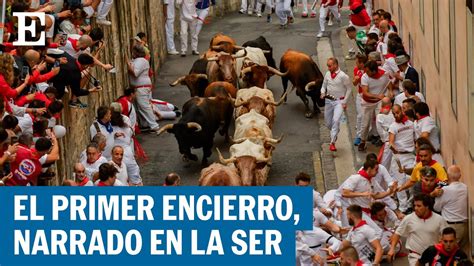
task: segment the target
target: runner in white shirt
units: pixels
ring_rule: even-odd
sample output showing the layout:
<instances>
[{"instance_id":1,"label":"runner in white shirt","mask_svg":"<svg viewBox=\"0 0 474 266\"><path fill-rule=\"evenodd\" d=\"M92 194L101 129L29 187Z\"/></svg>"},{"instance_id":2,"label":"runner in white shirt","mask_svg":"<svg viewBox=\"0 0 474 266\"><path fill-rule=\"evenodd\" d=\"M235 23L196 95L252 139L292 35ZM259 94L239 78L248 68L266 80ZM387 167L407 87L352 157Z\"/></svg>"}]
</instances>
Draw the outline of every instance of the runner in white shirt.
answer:
<instances>
[{"instance_id":1,"label":"runner in white shirt","mask_svg":"<svg viewBox=\"0 0 474 266\"><path fill-rule=\"evenodd\" d=\"M308 247L315 251L324 261L324 263L318 265L328 265L325 261L328 252L331 254L339 250L340 249L341 241L326 232L320 228L314 226L312 231L301 231L302 236L301 237L304 243L308 245ZM311 256L302 256L301 261L301 266L314 266ZM326 245L331 245L327 249L328 251L324 250L326 249Z\"/></svg>"},{"instance_id":2,"label":"runner in white shirt","mask_svg":"<svg viewBox=\"0 0 474 266\"><path fill-rule=\"evenodd\" d=\"M384 143L380 150L381 155L380 162L386 169L390 169L392 157L392 151L388 148L389 138L389 133L388 131L390 126L395 120L392 111L391 113L392 105L390 97L384 97L382 101L381 109L379 114L377 114L376 121L377 131L380 137L382 142Z\"/></svg>"},{"instance_id":3,"label":"runner in white shirt","mask_svg":"<svg viewBox=\"0 0 474 266\"><path fill-rule=\"evenodd\" d=\"M406 237L406 247L409 251L408 260L410 266L418 265L417 262L424 250L428 247L439 242L440 236L442 231L447 225L446 221L439 215L430 210L430 206L432 201L429 196L423 194L419 194L414 197L414 212L406 216L402 221L396 230L391 242L391 247L387 255L388 259L392 259L396 253L395 252L396 247L401 237Z\"/></svg>"},{"instance_id":4,"label":"runner in white shirt","mask_svg":"<svg viewBox=\"0 0 474 266\"><path fill-rule=\"evenodd\" d=\"M127 165L123 162L124 154L124 149L120 146L114 146L112 150L112 160L108 163L110 163L116 168L118 172L116 175L117 180L118 180L126 186L130 185L129 184L129 178L127 170Z\"/></svg>"},{"instance_id":5,"label":"runner in white shirt","mask_svg":"<svg viewBox=\"0 0 474 266\"><path fill-rule=\"evenodd\" d=\"M394 105L392 109L395 118L395 122L389 127L389 146L393 153L390 172L398 182L398 184L405 184L409 177L404 173L400 173L400 167L409 168L413 167L416 158L414 154L415 146L414 125L403 113L401 107L398 105ZM411 201L409 195L407 195L407 191L396 192L399 202L399 207L400 211L405 212L411 207Z\"/></svg>"},{"instance_id":6,"label":"runner in white shirt","mask_svg":"<svg viewBox=\"0 0 474 266\"><path fill-rule=\"evenodd\" d=\"M398 184L392 177L384 166L378 163L377 156L373 153L369 153L366 157L366 161L371 160L375 161L378 165L378 169L376 174L372 181L374 185L374 191L377 192L382 193L386 192L390 190L390 194L395 191L396 191ZM398 207L396 203L392 198L387 196L382 198L377 199L377 201L380 201L387 205L391 210L396 211Z\"/></svg>"},{"instance_id":7,"label":"runner in white shirt","mask_svg":"<svg viewBox=\"0 0 474 266\"><path fill-rule=\"evenodd\" d=\"M383 252L382 247L378 238L373 228L370 227L362 217L363 212L361 207L357 205L352 205L347 208L347 213L349 224L353 226L347 237L342 244L342 250L350 245L351 245L356 249L359 255L361 262L375 265L379 264L382 258Z\"/></svg>"},{"instance_id":8,"label":"runner in white shirt","mask_svg":"<svg viewBox=\"0 0 474 266\"><path fill-rule=\"evenodd\" d=\"M352 89L348 75L341 71L339 68L338 62L336 58L328 58L327 63L328 71L326 72L321 89L321 100L327 95L334 96L335 99L325 99L325 117L326 125L330 130L331 139L330 148L331 151L336 151L335 143L339 132L340 120L346 107Z\"/></svg>"},{"instance_id":9,"label":"runner in white shirt","mask_svg":"<svg viewBox=\"0 0 474 266\"><path fill-rule=\"evenodd\" d=\"M361 137L362 141L358 148L359 151L364 151L366 148L366 142L371 125L376 126L373 124L374 118L379 112L380 106L380 102L384 97L390 82L388 73L384 70L378 67L377 63L374 61L368 61L365 66L365 73L361 78L362 96L361 107L363 115Z\"/></svg>"},{"instance_id":10,"label":"runner in white shirt","mask_svg":"<svg viewBox=\"0 0 474 266\"><path fill-rule=\"evenodd\" d=\"M468 232L468 203L468 189L466 185L459 181L461 177L461 171L458 165L451 165L447 171L449 185L443 187L440 191L440 196L436 198L434 206L434 211L441 212L441 216L447 221L448 225L456 230L456 239L461 248L467 241L466 232Z\"/></svg>"},{"instance_id":11,"label":"runner in white shirt","mask_svg":"<svg viewBox=\"0 0 474 266\"><path fill-rule=\"evenodd\" d=\"M418 103L418 101L425 102L425 99L422 93L416 91L416 85L410 80L405 80L402 82L403 92L399 94L395 97L394 104L398 104L398 105L402 106L403 101L408 98L414 98Z\"/></svg>"},{"instance_id":12,"label":"runner in white shirt","mask_svg":"<svg viewBox=\"0 0 474 266\"><path fill-rule=\"evenodd\" d=\"M381 240L381 244L385 254L389 252L390 246L390 240L397 226L400 224L401 220L399 220L396 214L382 202L374 202L371 207L371 215L372 219L379 228L383 231ZM401 247L401 242L397 247L396 251L398 252Z\"/></svg>"},{"instance_id":13,"label":"runner in white shirt","mask_svg":"<svg viewBox=\"0 0 474 266\"><path fill-rule=\"evenodd\" d=\"M96 143L91 143L87 146L86 151L86 159L80 162L82 163L82 164L85 168L85 173L88 178L92 180L93 180L94 175L99 171L100 164L107 163L107 159L100 154L99 151L98 147Z\"/></svg>"},{"instance_id":14,"label":"runner in white shirt","mask_svg":"<svg viewBox=\"0 0 474 266\"><path fill-rule=\"evenodd\" d=\"M298 232L297 231L295 235L296 241L296 266L301 266L301 258L305 256L309 256L313 259L313 263L323 263L323 261L315 251L310 248L307 244L303 242L302 238L302 234Z\"/></svg>"},{"instance_id":15,"label":"runner in white shirt","mask_svg":"<svg viewBox=\"0 0 474 266\"><path fill-rule=\"evenodd\" d=\"M440 153L440 139L439 130L434 119L430 116L430 112L429 107L425 102L420 102L415 104L414 109L417 119L414 124L415 128L415 134L416 138L423 137L429 139L435 150L435 153L433 153L433 159L440 163L440 164L444 166L444 161Z\"/></svg>"}]
</instances>

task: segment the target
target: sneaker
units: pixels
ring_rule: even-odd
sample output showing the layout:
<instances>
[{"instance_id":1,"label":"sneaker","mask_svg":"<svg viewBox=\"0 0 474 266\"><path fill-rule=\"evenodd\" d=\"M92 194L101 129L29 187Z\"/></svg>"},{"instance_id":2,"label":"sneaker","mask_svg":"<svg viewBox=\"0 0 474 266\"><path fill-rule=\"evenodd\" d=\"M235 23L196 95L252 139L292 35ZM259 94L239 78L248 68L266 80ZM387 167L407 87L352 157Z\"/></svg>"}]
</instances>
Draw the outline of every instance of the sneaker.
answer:
<instances>
[{"instance_id":1,"label":"sneaker","mask_svg":"<svg viewBox=\"0 0 474 266\"><path fill-rule=\"evenodd\" d=\"M96 23L100 25L109 26L112 24L111 21L109 21L105 19L97 19Z\"/></svg>"},{"instance_id":2,"label":"sneaker","mask_svg":"<svg viewBox=\"0 0 474 266\"><path fill-rule=\"evenodd\" d=\"M328 23L328 26L333 26L333 21L331 18Z\"/></svg>"},{"instance_id":3,"label":"sneaker","mask_svg":"<svg viewBox=\"0 0 474 266\"><path fill-rule=\"evenodd\" d=\"M319 38L323 37L324 33L323 32L319 32L316 36L318 38Z\"/></svg>"},{"instance_id":4,"label":"sneaker","mask_svg":"<svg viewBox=\"0 0 474 266\"><path fill-rule=\"evenodd\" d=\"M301 15L302 18L307 18L308 16L307 12L303 12Z\"/></svg>"},{"instance_id":5,"label":"sneaker","mask_svg":"<svg viewBox=\"0 0 474 266\"><path fill-rule=\"evenodd\" d=\"M186 52L181 52L181 57L186 57Z\"/></svg>"},{"instance_id":6,"label":"sneaker","mask_svg":"<svg viewBox=\"0 0 474 266\"><path fill-rule=\"evenodd\" d=\"M168 54L171 55L177 55L180 53L178 51L174 50L172 51L168 51Z\"/></svg>"},{"instance_id":7,"label":"sneaker","mask_svg":"<svg viewBox=\"0 0 474 266\"><path fill-rule=\"evenodd\" d=\"M288 25L287 22L286 24L280 25L280 29L286 29Z\"/></svg>"},{"instance_id":8,"label":"sneaker","mask_svg":"<svg viewBox=\"0 0 474 266\"><path fill-rule=\"evenodd\" d=\"M334 143L331 143L329 147L329 150L333 152L337 151L336 147Z\"/></svg>"},{"instance_id":9,"label":"sneaker","mask_svg":"<svg viewBox=\"0 0 474 266\"><path fill-rule=\"evenodd\" d=\"M350 53L344 57L346 58L344 59L349 60L354 60L356 57L355 53Z\"/></svg>"},{"instance_id":10,"label":"sneaker","mask_svg":"<svg viewBox=\"0 0 474 266\"><path fill-rule=\"evenodd\" d=\"M272 22L272 18L270 14L268 14L267 17L267 23L271 23Z\"/></svg>"},{"instance_id":11,"label":"sneaker","mask_svg":"<svg viewBox=\"0 0 474 266\"><path fill-rule=\"evenodd\" d=\"M361 142L361 138L360 137L356 137L354 141L354 146L359 146L359 145Z\"/></svg>"},{"instance_id":12,"label":"sneaker","mask_svg":"<svg viewBox=\"0 0 474 266\"><path fill-rule=\"evenodd\" d=\"M245 11L242 9L240 10L239 11L240 14L244 14Z\"/></svg>"},{"instance_id":13,"label":"sneaker","mask_svg":"<svg viewBox=\"0 0 474 266\"><path fill-rule=\"evenodd\" d=\"M253 14L253 13L250 9L247 14L250 16L254 15Z\"/></svg>"},{"instance_id":14,"label":"sneaker","mask_svg":"<svg viewBox=\"0 0 474 266\"><path fill-rule=\"evenodd\" d=\"M262 14L261 13L257 13L257 17L260 18L262 17Z\"/></svg>"},{"instance_id":15,"label":"sneaker","mask_svg":"<svg viewBox=\"0 0 474 266\"><path fill-rule=\"evenodd\" d=\"M198 51L194 50L192 52L193 55L199 55L200 53Z\"/></svg>"},{"instance_id":16,"label":"sneaker","mask_svg":"<svg viewBox=\"0 0 474 266\"><path fill-rule=\"evenodd\" d=\"M366 150L366 144L365 142L361 142L358 146L358 151L362 152Z\"/></svg>"},{"instance_id":17,"label":"sneaker","mask_svg":"<svg viewBox=\"0 0 474 266\"><path fill-rule=\"evenodd\" d=\"M316 13L312 12L310 16L311 18L315 18L316 17Z\"/></svg>"}]
</instances>

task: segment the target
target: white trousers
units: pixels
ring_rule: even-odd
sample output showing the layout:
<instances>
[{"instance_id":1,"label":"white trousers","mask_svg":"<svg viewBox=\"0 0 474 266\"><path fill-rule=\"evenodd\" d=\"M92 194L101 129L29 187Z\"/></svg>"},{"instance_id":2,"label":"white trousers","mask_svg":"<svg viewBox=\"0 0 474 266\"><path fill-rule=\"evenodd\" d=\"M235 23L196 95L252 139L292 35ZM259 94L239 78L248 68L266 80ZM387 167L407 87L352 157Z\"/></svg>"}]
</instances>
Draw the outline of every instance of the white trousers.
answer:
<instances>
[{"instance_id":1,"label":"white trousers","mask_svg":"<svg viewBox=\"0 0 474 266\"><path fill-rule=\"evenodd\" d=\"M321 7L320 10L319 22L320 24L320 31L323 32L325 31L325 24L328 13L330 11L338 21L340 20L340 16L337 4L333 6Z\"/></svg>"},{"instance_id":2,"label":"white trousers","mask_svg":"<svg viewBox=\"0 0 474 266\"><path fill-rule=\"evenodd\" d=\"M303 9L303 13L308 13L308 0L302 0ZM311 9L311 13L316 13L315 9ZM313 5L314 3L315 2L319 1L317 0L313 0Z\"/></svg>"},{"instance_id":3,"label":"white trousers","mask_svg":"<svg viewBox=\"0 0 474 266\"><path fill-rule=\"evenodd\" d=\"M164 104L152 102L152 105L153 111L159 113L162 118L165 119L172 119L176 118L176 112L174 112L174 105L169 103Z\"/></svg>"},{"instance_id":4,"label":"white trousers","mask_svg":"<svg viewBox=\"0 0 474 266\"><path fill-rule=\"evenodd\" d=\"M415 253L411 253L411 251L408 256L408 258L409 266L416 266L418 261L421 257L421 255Z\"/></svg>"},{"instance_id":5,"label":"white trousers","mask_svg":"<svg viewBox=\"0 0 474 266\"><path fill-rule=\"evenodd\" d=\"M365 3L366 10L368 14L369 18L373 19L372 18L372 0L367 0Z\"/></svg>"},{"instance_id":6,"label":"white trousers","mask_svg":"<svg viewBox=\"0 0 474 266\"><path fill-rule=\"evenodd\" d=\"M131 146L129 146L124 148L124 155L123 162L126 164L128 177L129 177L129 182L135 185L140 184L142 183L142 179L140 175L140 169L136 161L133 150Z\"/></svg>"},{"instance_id":7,"label":"white trousers","mask_svg":"<svg viewBox=\"0 0 474 266\"><path fill-rule=\"evenodd\" d=\"M195 33L193 37L194 38L196 39L196 45L198 42L198 37L202 28L205 18L207 17L209 12L209 8L205 8L207 9L197 9L197 14L199 19L197 21L196 26Z\"/></svg>"},{"instance_id":8,"label":"white trousers","mask_svg":"<svg viewBox=\"0 0 474 266\"><path fill-rule=\"evenodd\" d=\"M169 4L167 6L167 16L165 28L166 32L167 49L169 51L167 52L176 51L174 40L174 31L175 11L175 0L169 0Z\"/></svg>"},{"instance_id":9,"label":"white trousers","mask_svg":"<svg viewBox=\"0 0 474 266\"><path fill-rule=\"evenodd\" d=\"M182 19L180 19L181 33L180 31L181 41L181 52L185 52L187 51L188 43L188 28L191 36L191 47L193 51L197 51L198 41L197 43L197 38L195 38L197 21L196 19L191 22L186 21Z\"/></svg>"},{"instance_id":10,"label":"white trousers","mask_svg":"<svg viewBox=\"0 0 474 266\"><path fill-rule=\"evenodd\" d=\"M356 120L356 137L360 138L361 136L362 116L363 117L361 105L361 98L360 94L357 94L356 99L356 111L357 115Z\"/></svg>"},{"instance_id":11,"label":"white trousers","mask_svg":"<svg viewBox=\"0 0 474 266\"><path fill-rule=\"evenodd\" d=\"M256 10L257 14L261 14L262 11L261 11L263 3L265 3L265 11L267 14L271 14L272 12L273 4L273 0L257 0L256 6Z\"/></svg>"},{"instance_id":12,"label":"white trousers","mask_svg":"<svg viewBox=\"0 0 474 266\"><path fill-rule=\"evenodd\" d=\"M113 4L113 0L102 0L98 7L97 12L97 18L100 20L105 20Z\"/></svg>"},{"instance_id":13,"label":"white trousers","mask_svg":"<svg viewBox=\"0 0 474 266\"><path fill-rule=\"evenodd\" d=\"M404 168L412 168L415 164L416 157L412 154L393 154L391 163L390 174L394 177L397 182L398 180L398 185L400 186L404 184L409 180L409 176L404 173L400 173L398 167L396 160L398 158L401 164ZM411 194L408 189L397 193L397 197L399 202L399 210L403 212L407 211L411 206Z\"/></svg>"},{"instance_id":14,"label":"white trousers","mask_svg":"<svg viewBox=\"0 0 474 266\"><path fill-rule=\"evenodd\" d=\"M382 164L385 168L390 170L391 169L391 165L393 153L391 149L387 148L388 144L388 142L386 142L385 144L384 142L383 150L384 148L380 164Z\"/></svg>"},{"instance_id":15,"label":"white trousers","mask_svg":"<svg viewBox=\"0 0 474 266\"><path fill-rule=\"evenodd\" d=\"M380 105L381 107L380 101L379 103L370 105L361 105L362 115L362 116L361 137L362 141L366 141L370 130L372 126L373 129L377 129L375 128L377 127L371 125L376 122L375 121L374 119L376 116L380 111Z\"/></svg>"},{"instance_id":16,"label":"white trousers","mask_svg":"<svg viewBox=\"0 0 474 266\"><path fill-rule=\"evenodd\" d=\"M144 126L148 126L152 129L158 128L159 126L154 115L152 107L150 100L152 99L152 94L150 88L137 88L136 93L136 99L138 110L141 120L141 125Z\"/></svg>"},{"instance_id":17,"label":"white trousers","mask_svg":"<svg viewBox=\"0 0 474 266\"><path fill-rule=\"evenodd\" d=\"M288 17L293 17L293 13L291 9L291 0L277 0L275 9L276 14L280 20L280 25L284 25L287 24L288 20Z\"/></svg>"},{"instance_id":18,"label":"white trousers","mask_svg":"<svg viewBox=\"0 0 474 266\"><path fill-rule=\"evenodd\" d=\"M326 98L325 103L325 121L326 125L330 131L331 143L335 143L337 139L337 136L340 130L340 122L343 112L344 111L340 100L333 101Z\"/></svg>"},{"instance_id":19,"label":"white trousers","mask_svg":"<svg viewBox=\"0 0 474 266\"><path fill-rule=\"evenodd\" d=\"M241 0L241 11L246 12L247 10L249 11L253 11L253 9L255 6L255 0Z\"/></svg>"}]
</instances>

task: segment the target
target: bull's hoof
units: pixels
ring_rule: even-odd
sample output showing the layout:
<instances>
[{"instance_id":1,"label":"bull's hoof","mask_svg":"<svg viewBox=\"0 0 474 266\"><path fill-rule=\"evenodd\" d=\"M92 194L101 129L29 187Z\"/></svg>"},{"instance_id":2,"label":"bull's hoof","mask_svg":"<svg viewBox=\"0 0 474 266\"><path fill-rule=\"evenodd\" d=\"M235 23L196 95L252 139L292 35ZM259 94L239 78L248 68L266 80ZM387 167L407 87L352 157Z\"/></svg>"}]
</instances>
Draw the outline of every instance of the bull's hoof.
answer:
<instances>
[{"instance_id":1,"label":"bull's hoof","mask_svg":"<svg viewBox=\"0 0 474 266\"><path fill-rule=\"evenodd\" d=\"M309 111L305 113L305 117L309 119L313 117L314 113L310 111Z\"/></svg>"}]
</instances>

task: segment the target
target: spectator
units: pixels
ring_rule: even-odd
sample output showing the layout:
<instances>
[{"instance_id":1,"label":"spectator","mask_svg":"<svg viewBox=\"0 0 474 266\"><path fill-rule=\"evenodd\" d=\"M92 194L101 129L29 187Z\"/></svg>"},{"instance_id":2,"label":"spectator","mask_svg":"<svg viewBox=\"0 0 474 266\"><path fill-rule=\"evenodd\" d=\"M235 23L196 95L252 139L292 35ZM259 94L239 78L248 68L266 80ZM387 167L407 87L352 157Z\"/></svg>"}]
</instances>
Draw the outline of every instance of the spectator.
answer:
<instances>
[{"instance_id":1,"label":"spectator","mask_svg":"<svg viewBox=\"0 0 474 266\"><path fill-rule=\"evenodd\" d=\"M436 178L437 174L435 169L429 166L425 166L420 169L421 180L419 181L414 185L413 190L414 195L420 194L424 194L429 196L434 197L437 195L439 189L446 185L444 182L441 182Z\"/></svg>"},{"instance_id":2,"label":"spectator","mask_svg":"<svg viewBox=\"0 0 474 266\"><path fill-rule=\"evenodd\" d=\"M112 112L111 108L104 106L100 106L97 111L97 117L90 127L90 136L94 136L98 133L100 133L106 137L106 144L103 151L103 155L107 160L111 160L111 151L114 146L115 139L113 129L111 122Z\"/></svg>"},{"instance_id":3,"label":"spectator","mask_svg":"<svg viewBox=\"0 0 474 266\"><path fill-rule=\"evenodd\" d=\"M132 56L133 60L128 63L128 70L130 81L130 83L136 91L136 97L138 109L141 119L140 125L144 127L148 126L152 132L156 132L159 130L159 126L155 118L151 104L152 95L151 91L153 87L152 82L148 74L148 71L150 67L149 62L144 58L145 54L143 46L139 45L134 45L132 51Z\"/></svg>"},{"instance_id":4,"label":"spectator","mask_svg":"<svg viewBox=\"0 0 474 266\"><path fill-rule=\"evenodd\" d=\"M417 102L425 102L425 98L424 98L423 94L420 93L416 91L416 85L411 80L405 79L402 83L403 91L395 97L394 104L402 105L404 100L410 98L414 99Z\"/></svg>"},{"instance_id":5,"label":"spectator","mask_svg":"<svg viewBox=\"0 0 474 266\"><path fill-rule=\"evenodd\" d=\"M73 9L72 14L69 18L64 20L60 23L59 27L62 32L66 34L83 34L89 31L90 31L90 25L85 26L84 24L87 17L87 13L82 9L78 8L74 10Z\"/></svg>"},{"instance_id":6,"label":"spectator","mask_svg":"<svg viewBox=\"0 0 474 266\"><path fill-rule=\"evenodd\" d=\"M135 132L137 128L137 116L136 112L135 107L133 103L136 98L136 90L133 88L128 88L124 90L124 95L121 96L116 100L121 104L122 108L122 114L128 117L130 121L130 125Z\"/></svg>"},{"instance_id":7,"label":"spectator","mask_svg":"<svg viewBox=\"0 0 474 266\"><path fill-rule=\"evenodd\" d=\"M413 110L415 103L416 105L416 100L412 98L408 98L404 100L403 99L402 106L402 110L405 114L408 110Z\"/></svg>"},{"instance_id":8,"label":"spectator","mask_svg":"<svg viewBox=\"0 0 474 266\"><path fill-rule=\"evenodd\" d=\"M381 17L382 19L387 21L390 27L390 31L392 31L396 33L398 33L398 30L396 26L394 20L393 22L392 17L390 13L388 12L384 12Z\"/></svg>"},{"instance_id":9,"label":"spectator","mask_svg":"<svg viewBox=\"0 0 474 266\"><path fill-rule=\"evenodd\" d=\"M92 139L90 142L95 144L98 146L99 152L102 155L107 144L107 140L106 136L101 133L97 133ZM81 152L81 153L79 161L84 161L87 159L87 155L86 154L87 148Z\"/></svg>"},{"instance_id":10,"label":"spectator","mask_svg":"<svg viewBox=\"0 0 474 266\"><path fill-rule=\"evenodd\" d=\"M116 176L117 180L118 180L126 186L128 186L129 182L129 177L127 171L127 166L126 164L121 161L123 161L124 153L124 149L120 146L114 146L112 150L112 159L110 162L117 170Z\"/></svg>"},{"instance_id":11,"label":"spectator","mask_svg":"<svg viewBox=\"0 0 474 266\"><path fill-rule=\"evenodd\" d=\"M13 173L13 177L6 182L5 184L9 186L25 186L30 185L35 187L38 183L38 178L41 173L42 165L53 163L59 159L59 148L57 140L53 132L51 133L50 138L43 137L38 139L35 144L35 147L31 149L27 146L23 144L19 145L15 160L11 164L11 172Z\"/></svg>"},{"instance_id":12,"label":"spectator","mask_svg":"<svg viewBox=\"0 0 474 266\"><path fill-rule=\"evenodd\" d=\"M439 130L434 119L430 115L430 110L428 105L423 102L419 102L414 105L413 108L415 112L417 119L415 122L415 134L416 138L423 137L429 139L435 149L433 155L433 159L439 163L444 166L444 162L441 155L440 146L440 137Z\"/></svg>"},{"instance_id":13,"label":"spectator","mask_svg":"<svg viewBox=\"0 0 474 266\"><path fill-rule=\"evenodd\" d=\"M99 179L97 184L95 185L100 187L103 186L115 186L116 180L116 176L118 172L118 170L112 165L108 163L105 163L101 164L98 170L98 177Z\"/></svg>"},{"instance_id":14,"label":"spectator","mask_svg":"<svg viewBox=\"0 0 474 266\"><path fill-rule=\"evenodd\" d=\"M421 194L414 196L414 206L415 212L408 215L404 218L395 232L391 240L391 248L387 255L389 260L391 260L395 254L395 249L401 237L406 237L406 247L409 251L408 260L410 266L415 266L423 251L429 246L438 241L442 231L447 225L444 219L439 215L431 211L432 201L431 197Z\"/></svg>"},{"instance_id":15,"label":"spectator","mask_svg":"<svg viewBox=\"0 0 474 266\"><path fill-rule=\"evenodd\" d=\"M165 181L163 185L164 186L180 186L181 179L179 175L175 173L171 173L166 176Z\"/></svg>"},{"instance_id":16,"label":"spectator","mask_svg":"<svg viewBox=\"0 0 474 266\"><path fill-rule=\"evenodd\" d=\"M14 73L13 66L15 62L12 56L8 54L0 54L0 96L6 104L5 108L7 112L12 113L12 108L10 102L7 100L14 98L24 90L27 86L29 82L30 77L29 73L25 76L23 81L20 86L19 86L14 89L10 87L14 81Z\"/></svg>"},{"instance_id":17,"label":"spectator","mask_svg":"<svg viewBox=\"0 0 474 266\"><path fill-rule=\"evenodd\" d=\"M87 159L83 161L81 161L82 164L85 168L85 173L88 178L93 180L94 181L95 181L94 176L99 170L100 165L104 164L102 163L107 163L107 159L100 154L98 146L96 143L91 143L87 146L86 151Z\"/></svg>"},{"instance_id":18,"label":"spectator","mask_svg":"<svg viewBox=\"0 0 474 266\"><path fill-rule=\"evenodd\" d=\"M447 171L449 185L438 190L438 197L435 199L434 210L441 213L441 215L447 222L449 226L453 227L456 231L456 239L461 249L467 242L467 238L466 234L468 231L468 205L465 203L468 202L468 189L466 185L460 182L461 174L460 168L456 165L451 165Z\"/></svg>"},{"instance_id":19,"label":"spectator","mask_svg":"<svg viewBox=\"0 0 474 266\"><path fill-rule=\"evenodd\" d=\"M458 245L456 241L456 230L451 227L447 227L443 229L441 238L440 242L434 245L428 247L422 254L416 265L419 266L428 264L433 265L443 265L450 266L459 265L460 261L464 260L468 258L467 256Z\"/></svg>"},{"instance_id":20,"label":"spectator","mask_svg":"<svg viewBox=\"0 0 474 266\"><path fill-rule=\"evenodd\" d=\"M390 97L383 97L380 112L376 117L376 123L377 131L380 137L382 142L384 143L379 154L379 161L386 169L390 170L393 153L389 147L389 129L393 122L396 122L392 112L392 103Z\"/></svg>"},{"instance_id":21,"label":"spectator","mask_svg":"<svg viewBox=\"0 0 474 266\"><path fill-rule=\"evenodd\" d=\"M73 171L74 169L74 181L75 181L77 186L93 186L93 182L86 176L86 170L83 164L81 163L75 163L74 166Z\"/></svg>"},{"instance_id":22,"label":"spectator","mask_svg":"<svg viewBox=\"0 0 474 266\"><path fill-rule=\"evenodd\" d=\"M415 85L415 89L418 93L420 91L419 76L418 72L410 65L409 64L410 58L407 54L396 55L398 56L395 58L396 64L397 64L400 71L401 76L405 79L411 80Z\"/></svg>"},{"instance_id":23,"label":"spectator","mask_svg":"<svg viewBox=\"0 0 474 266\"><path fill-rule=\"evenodd\" d=\"M174 32L175 10L175 0L164 0L163 3L164 18L166 19L166 23L165 28L166 32L167 50L169 55L177 55L180 53L176 50L174 40Z\"/></svg>"},{"instance_id":24,"label":"spectator","mask_svg":"<svg viewBox=\"0 0 474 266\"><path fill-rule=\"evenodd\" d=\"M380 36L380 31L379 26L381 19L380 14L376 12L372 14L372 18L373 24L370 28L368 33L374 33L378 35L376 36ZM369 10L369 8L366 9Z\"/></svg>"},{"instance_id":25,"label":"spectator","mask_svg":"<svg viewBox=\"0 0 474 266\"><path fill-rule=\"evenodd\" d=\"M368 59L366 55L362 54L357 54L356 57L356 66L354 67L352 84L357 87L356 106L357 117L356 124L356 137L354 141L354 145L357 146L361 143L361 132L362 120L363 116L361 108L361 97L362 92L361 83L361 79L364 73L364 66Z\"/></svg>"}]
</instances>

